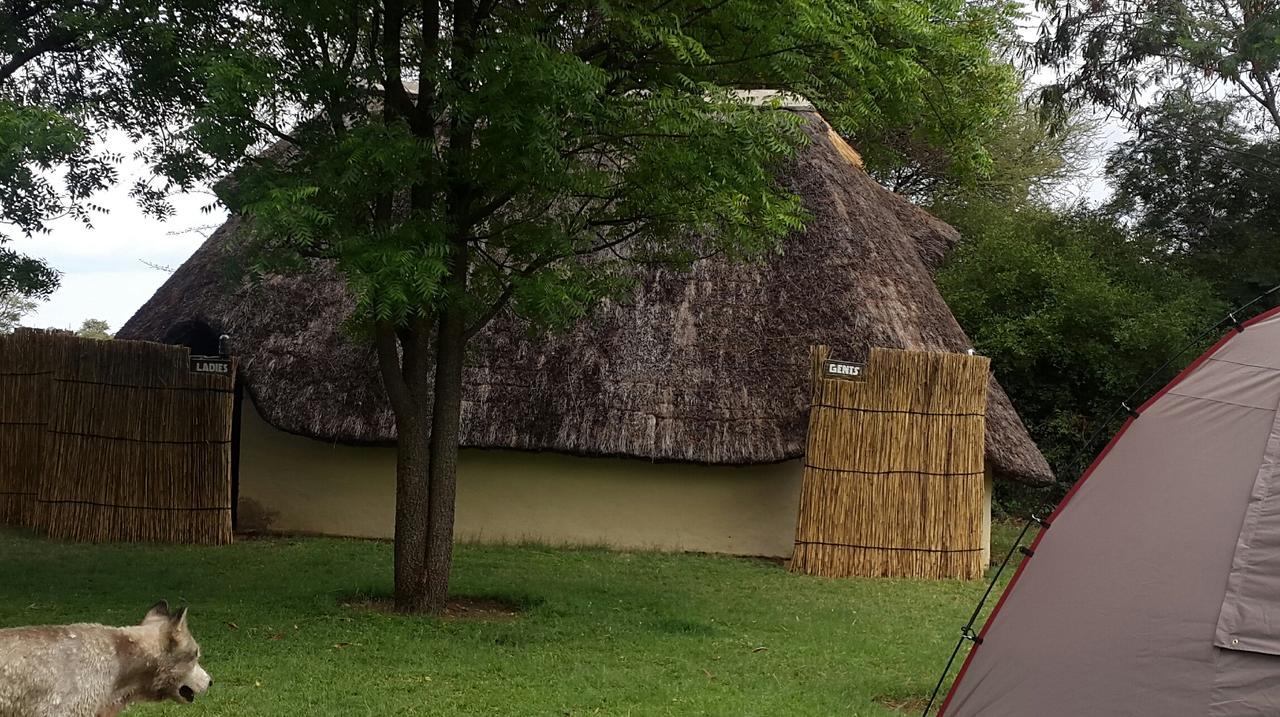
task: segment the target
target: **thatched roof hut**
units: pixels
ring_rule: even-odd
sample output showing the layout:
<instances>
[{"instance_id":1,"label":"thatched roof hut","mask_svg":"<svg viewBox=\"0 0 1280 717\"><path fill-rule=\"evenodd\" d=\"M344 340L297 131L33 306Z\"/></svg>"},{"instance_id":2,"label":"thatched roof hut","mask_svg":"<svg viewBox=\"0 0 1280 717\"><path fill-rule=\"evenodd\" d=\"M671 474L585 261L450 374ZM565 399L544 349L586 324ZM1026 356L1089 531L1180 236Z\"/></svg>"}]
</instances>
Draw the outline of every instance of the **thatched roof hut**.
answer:
<instances>
[{"instance_id":1,"label":"thatched roof hut","mask_svg":"<svg viewBox=\"0 0 1280 717\"><path fill-rule=\"evenodd\" d=\"M474 340L465 374L463 446L533 450L709 464L760 464L800 457L805 443L811 344L829 344L835 357L858 361L874 346L962 352L971 346L930 277L959 237L952 228L880 186L860 169L858 157L815 112L799 110L809 118L812 144L784 169L781 179L804 200L811 217L806 230L787 239L780 254L757 266L730 265L714 259L700 261L688 272L655 270L630 301L604 306L568 333L533 340L509 317L500 317ZM341 327L353 304L340 277L320 264L309 275L273 276L252 284L230 278L228 240L243 228L243 219L233 217L184 263L120 331L121 338L164 340L176 325L195 320L233 336L250 396L267 422L287 432L346 444L393 442L396 432L371 347L346 335ZM995 379L991 380L985 451L997 477L1041 484L1051 479L1050 469Z\"/></svg>"}]
</instances>

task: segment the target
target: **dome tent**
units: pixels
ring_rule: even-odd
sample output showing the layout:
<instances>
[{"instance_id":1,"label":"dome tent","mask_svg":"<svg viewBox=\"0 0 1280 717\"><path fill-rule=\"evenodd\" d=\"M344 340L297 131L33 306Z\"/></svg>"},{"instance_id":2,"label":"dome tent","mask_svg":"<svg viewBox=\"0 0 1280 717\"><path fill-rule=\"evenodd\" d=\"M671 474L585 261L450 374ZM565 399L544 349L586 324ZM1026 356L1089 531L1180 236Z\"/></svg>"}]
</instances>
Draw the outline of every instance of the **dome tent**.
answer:
<instances>
[{"instance_id":1,"label":"dome tent","mask_svg":"<svg viewBox=\"0 0 1280 717\"><path fill-rule=\"evenodd\" d=\"M1265 313L1229 333L1132 415L1050 518L987 621L940 711L945 716L1101 715L1224 716L1278 714L1280 702L1280 308Z\"/></svg>"}]
</instances>

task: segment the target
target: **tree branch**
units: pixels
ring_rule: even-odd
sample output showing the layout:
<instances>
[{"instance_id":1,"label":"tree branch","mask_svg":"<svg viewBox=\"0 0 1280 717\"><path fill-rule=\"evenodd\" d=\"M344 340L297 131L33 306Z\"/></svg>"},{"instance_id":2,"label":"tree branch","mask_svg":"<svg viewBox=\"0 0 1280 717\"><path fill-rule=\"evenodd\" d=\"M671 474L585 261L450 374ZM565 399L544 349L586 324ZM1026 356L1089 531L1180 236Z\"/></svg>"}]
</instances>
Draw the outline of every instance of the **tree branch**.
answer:
<instances>
[{"instance_id":1,"label":"tree branch","mask_svg":"<svg viewBox=\"0 0 1280 717\"><path fill-rule=\"evenodd\" d=\"M516 287L516 282L509 278L503 291L490 307L473 323L464 330L464 337L468 340L480 331L507 305L514 294ZM569 256L553 254L537 258L514 275L525 279L554 262Z\"/></svg>"},{"instance_id":2,"label":"tree branch","mask_svg":"<svg viewBox=\"0 0 1280 717\"><path fill-rule=\"evenodd\" d=\"M465 341L469 341L494 319L509 303L515 291L515 283L508 282L502 293L485 312L464 330L463 336Z\"/></svg>"},{"instance_id":3,"label":"tree branch","mask_svg":"<svg viewBox=\"0 0 1280 717\"><path fill-rule=\"evenodd\" d=\"M301 147L301 143L293 136L255 117L250 116L249 120L250 124L266 132L277 139L288 142L297 147Z\"/></svg>"},{"instance_id":4,"label":"tree branch","mask_svg":"<svg viewBox=\"0 0 1280 717\"><path fill-rule=\"evenodd\" d=\"M401 45L405 14L402 0L385 0L382 41L384 100L385 104L384 112L388 119L395 117L412 118L414 106L403 84L402 73L403 69Z\"/></svg>"},{"instance_id":5,"label":"tree branch","mask_svg":"<svg viewBox=\"0 0 1280 717\"><path fill-rule=\"evenodd\" d=\"M7 80L27 63L43 54L60 51L68 47L78 39L79 35L72 33L50 33L34 44L13 56L9 61L0 67L0 84Z\"/></svg>"},{"instance_id":6,"label":"tree branch","mask_svg":"<svg viewBox=\"0 0 1280 717\"><path fill-rule=\"evenodd\" d=\"M436 120L435 111L436 88L433 79L434 69L438 66L441 25L440 8L440 0L420 0L423 16L421 34L421 45L418 72L418 94L413 126L419 136L434 137Z\"/></svg>"},{"instance_id":7,"label":"tree branch","mask_svg":"<svg viewBox=\"0 0 1280 717\"><path fill-rule=\"evenodd\" d=\"M394 412L399 416L408 415L412 404L412 396L402 370L397 333L389 322L379 321L375 323L375 345L384 385Z\"/></svg>"}]
</instances>

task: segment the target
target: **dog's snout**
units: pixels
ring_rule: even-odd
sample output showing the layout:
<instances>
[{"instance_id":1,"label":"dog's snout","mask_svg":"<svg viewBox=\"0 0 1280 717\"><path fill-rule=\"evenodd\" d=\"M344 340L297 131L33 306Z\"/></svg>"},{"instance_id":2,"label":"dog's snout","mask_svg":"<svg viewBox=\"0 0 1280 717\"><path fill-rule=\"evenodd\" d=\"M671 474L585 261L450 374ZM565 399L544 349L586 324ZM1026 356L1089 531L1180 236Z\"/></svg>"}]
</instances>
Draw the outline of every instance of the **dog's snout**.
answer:
<instances>
[{"instance_id":1,"label":"dog's snout","mask_svg":"<svg viewBox=\"0 0 1280 717\"><path fill-rule=\"evenodd\" d=\"M209 679L208 684L211 688L212 687L214 683L214 679L210 676Z\"/></svg>"}]
</instances>

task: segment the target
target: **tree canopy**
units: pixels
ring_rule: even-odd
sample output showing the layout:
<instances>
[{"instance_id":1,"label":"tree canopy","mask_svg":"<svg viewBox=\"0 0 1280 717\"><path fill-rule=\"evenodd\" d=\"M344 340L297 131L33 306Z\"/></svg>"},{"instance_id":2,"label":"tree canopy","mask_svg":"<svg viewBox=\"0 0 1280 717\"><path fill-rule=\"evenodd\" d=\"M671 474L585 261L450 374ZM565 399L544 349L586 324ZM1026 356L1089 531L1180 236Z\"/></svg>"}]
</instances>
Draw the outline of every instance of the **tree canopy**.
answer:
<instances>
[{"instance_id":1,"label":"tree canopy","mask_svg":"<svg viewBox=\"0 0 1280 717\"><path fill-rule=\"evenodd\" d=\"M15 292L0 292L0 334L10 333L19 326L22 318L35 310L36 306L35 302L23 295Z\"/></svg>"},{"instance_id":2,"label":"tree canopy","mask_svg":"<svg viewBox=\"0 0 1280 717\"><path fill-rule=\"evenodd\" d=\"M946 212L944 207L974 201L1020 204L1027 202L1053 203L1070 182L1084 176L1094 145L1095 123L1075 116L1055 128L1048 126L1035 111L1029 108L1019 93L1006 97L1004 111L984 128L983 144L991 160L978 174L954 166L945 149L908 140L893 132L879 142L871 142L863 152L869 171L888 188L924 205Z\"/></svg>"},{"instance_id":3,"label":"tree canopy","mask_svg":"<svg viewBox=\"0 0 1280 717\"><path fill-rule=\"evenodd\" d=\"M1060 210L1032 204L1014 208L979 202L954 209L947 216L966 237L938 277L940 290L979 351L992 357L994 370L1065 487L1075 480L1083 466L1071 464L1086 440L1147 377L1226 311L1226 305L1208 284L1160 261L1159 238L1132 230L1107 212L1087 209ZM1166 381L1184 363L1166 367Z\"/></svg>"},{"instance_id":4,"label":"tree canopy","mask_svg":"<svg viewBox=\"0 0 1280 717\"><path fill-rule=\"evenodd\" d=\"M251 253L274 269L329 262L344 275L357 303L352 323L375 342L398 430L396 597L402 610L442 610L450 563L463 356L468 339L498 313L510 312L533 326L555 327L574 321L602 299L625 294L634 262L681 264L714 252L747 260L772 250L779 238L805 221L798 200L779 187L773 171L805 141L800 117L749 90L774 90L812 102L845 134L899 127L915 140L942 148L954 165L980 169L990 162L981 138L1012 86L1013 74L991 51L1004 8L944 0L850 2L846 0L561 0L347 1L243 0L227 4L214 41L183 65L197 67L199 96L173 115L182 122L165 136L176 150L164 169L182 186L235 170L218 188L226 204L252 219Z\"/></svg>"},{"instance_id":5,"label":"tree canopy","mask_svg":"<svg viewBox=\"0 0 1280 717\"><path fill-rule=\"evenodd\" d=\"M109 324L105 320L89 318L84 320L79 328L75 331L75 335L79 337L103 340L112 338Z\"/></svg>"},{"instance_id":6,"label":"tree canopy","mask_svg":"<svg viewBox=\"0 0 1280 717\"><path fill-rule=\"evenodd\" d=\"M1169 92L1189 94L1200 99L1224 99L1252 131L1280 132L1280 6L1273 2L1224 2L1220 0L1182 0L1178 2L1149 2L1142 0L1049 0L1043 4L1047 17L1034 51L1040 65L1057 69L1058 79L1040 90L1047 109L1058 111L1088 103L1120 112L1125 117L1140 124L1143 109L1161 103Z\"/></svg>"},{"instance_id":7,"label":"tree canopy","mask_svg":"<svg viewBox=\"0 0 1280 717\"><path fill-rule=\"evenodd\" d=\"M1237 118L1230 103L1197 101L1187 96L1172 95L1149 112L1144 132L1116 147L1108 159L1106 169L1115 191L1110 208L1134 221L1140 230L1158 239L1160 259L1206 281L1232 306L1245 304L1280 283L1280 145L1273 138L1253 136Z\"/></svg>"},{"instance_id":8,"label":"tree canopy","mask_svg":"<svg viewBox=\"0 0 1280 717\"><path fill-rule=\"evenodd\" d=\"M164 165L174 157L166 152L163 128L172 122L176 108L188 105L194 96L190 61L204 34L215 31L222 8L215 0L183 0L161 3L156 0L9 0L0 7L0 293L15 292L38 298L47 296L58 284L58 273L44 262L3 246L15 231L26 236L48 232L49 222L66 216L87 223L101 208L93 203L94 193L118 181L116 165L121 158L106 149L103 140L112 129L136 140L147 140L146 156L154 165ZM154 216L167 215L166 185L153 186L144 180L132 192Z\"/></svg>"}]
</instances>

